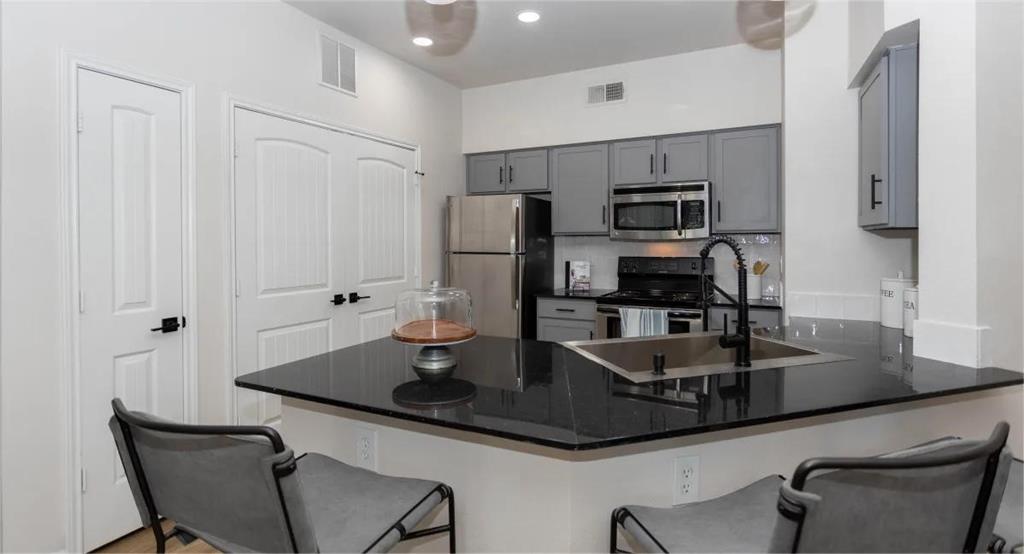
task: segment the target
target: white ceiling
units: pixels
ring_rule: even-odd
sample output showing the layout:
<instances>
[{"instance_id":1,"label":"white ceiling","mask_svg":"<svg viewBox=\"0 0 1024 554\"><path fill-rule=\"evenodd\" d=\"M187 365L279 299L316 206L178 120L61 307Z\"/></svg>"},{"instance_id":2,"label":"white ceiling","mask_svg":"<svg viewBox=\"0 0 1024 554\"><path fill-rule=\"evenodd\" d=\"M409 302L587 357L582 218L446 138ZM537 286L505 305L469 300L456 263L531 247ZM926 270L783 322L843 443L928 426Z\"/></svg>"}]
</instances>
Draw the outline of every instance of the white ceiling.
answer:
<instances>
[{"instance_id":1,"label":"white ceiling","mask_svg":"<svg viewBox=\"0 0 1024 554\"><path fill-rule=\"evenodd\" d=\"M749 21L750 8L761 3L732 0L673 0L669 1L615 0L458 0L450 6L433 6L422 0L285 0L310 15L460 87L468 88L740 43L744 41L738 21ZM523 25L515 16L526 8L540 12L541 21ZM427 49L411 44L412 36L429 35L436 43Z\"/></svg>"}]
</instances>

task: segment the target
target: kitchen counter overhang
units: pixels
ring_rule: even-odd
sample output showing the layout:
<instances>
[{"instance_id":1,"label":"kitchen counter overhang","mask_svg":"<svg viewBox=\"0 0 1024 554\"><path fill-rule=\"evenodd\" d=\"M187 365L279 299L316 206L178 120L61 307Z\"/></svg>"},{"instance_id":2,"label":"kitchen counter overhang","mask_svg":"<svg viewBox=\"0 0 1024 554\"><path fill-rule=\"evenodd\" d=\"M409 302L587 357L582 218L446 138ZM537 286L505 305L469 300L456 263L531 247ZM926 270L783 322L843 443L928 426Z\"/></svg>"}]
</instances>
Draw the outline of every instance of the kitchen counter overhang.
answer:
<instances>
[{"instance_id":1,"label":"kitchen counter overhang","mask_svg":"<svg viewBox=\"0 0 1024 554\"><path fill-rule=\"evenodd\" d=\"M614 371L557 343L483 336L452 348L459 360L454 376L476 384L476 397L460 405L417 410L394 401L393 390L400 385L417 379L409 362L419 349L384 338L237 377L235 384L240 387L377 415L571 451L592 450L942 397L995 388L1021 386L1023 374L999 368L970 368L912 356L912 339L905 339L900 330L880 327L878 323L794 318L792 324L772 337L851 359L826 363L728 373L639 384L619 376Z\"/></svg>"}]
</instances>

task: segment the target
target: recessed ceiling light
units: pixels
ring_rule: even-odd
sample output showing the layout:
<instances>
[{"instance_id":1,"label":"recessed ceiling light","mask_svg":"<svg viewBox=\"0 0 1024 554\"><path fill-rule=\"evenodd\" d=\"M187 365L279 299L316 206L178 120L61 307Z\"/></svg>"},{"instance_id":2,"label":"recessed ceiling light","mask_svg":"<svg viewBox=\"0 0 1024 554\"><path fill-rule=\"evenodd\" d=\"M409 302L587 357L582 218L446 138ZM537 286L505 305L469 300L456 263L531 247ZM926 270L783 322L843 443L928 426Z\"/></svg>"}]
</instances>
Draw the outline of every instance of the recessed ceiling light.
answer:
<instances>
[{"instance_id":1,"label":"recessed ceiling light","mask_svg":"<svg viewBox=\"0 0 1024 554\"><path fill-rule=\"evenodd\" d=\"M421 37L416 37L412 39L413 43L418 46L425 47L431 46L433 44L433 40L428 37L424 37L420 36Z\"/></svg>"},{"instance_id":2,"label":"recessed ceiling light","mask_svg":"<svg viewBox=\"0 0 1024 554\"><path fill-rule=\"evenodd\" d=\"M540 19L540 15L537 11L527 10L519 13L517 17L519 21L526 23L531 23L536 22Z\"/></svg>"},{"instance_id":3,"label":"recessed ceiling light","mask_svg":"<svg viewBox=\"0 0 1024 554\"><path fill-rule=\"evenodd\" d=\"M457 0L425 0L427 3L435 5L446 5L454 3Z\"/></svg>"}]
</instances>

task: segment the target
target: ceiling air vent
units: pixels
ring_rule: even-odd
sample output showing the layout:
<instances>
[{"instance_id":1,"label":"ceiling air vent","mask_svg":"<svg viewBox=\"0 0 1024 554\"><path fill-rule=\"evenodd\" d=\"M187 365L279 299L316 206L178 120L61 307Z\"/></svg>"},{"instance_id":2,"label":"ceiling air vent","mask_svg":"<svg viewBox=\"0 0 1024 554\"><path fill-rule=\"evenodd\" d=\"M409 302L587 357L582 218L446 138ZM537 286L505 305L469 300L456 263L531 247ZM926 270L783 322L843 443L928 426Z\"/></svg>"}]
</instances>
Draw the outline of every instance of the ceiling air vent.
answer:
<instances>
[{"instance_id":1,"label":"ceiling air vent","mask_svg":"<svg viewBox=\"0 0 1024 554\"><path fill-rule=\"evenodd\" d=\"M624 100L624 85L622 81L592 86L588 87L588 104L600 104L614 102L620 102Z\"/></svg>"},{"instance_id":2,"label":"ceiling air vent","mask_svg":"<svg viewBox=\"0 0 1024 554\"><path fill-rule=\"evenodd\" d=\"M352 94L356 94L355 50L350 47L321 34L320 39L321 63L321 84L333 89Z\"/></svg>"}]
</instances>

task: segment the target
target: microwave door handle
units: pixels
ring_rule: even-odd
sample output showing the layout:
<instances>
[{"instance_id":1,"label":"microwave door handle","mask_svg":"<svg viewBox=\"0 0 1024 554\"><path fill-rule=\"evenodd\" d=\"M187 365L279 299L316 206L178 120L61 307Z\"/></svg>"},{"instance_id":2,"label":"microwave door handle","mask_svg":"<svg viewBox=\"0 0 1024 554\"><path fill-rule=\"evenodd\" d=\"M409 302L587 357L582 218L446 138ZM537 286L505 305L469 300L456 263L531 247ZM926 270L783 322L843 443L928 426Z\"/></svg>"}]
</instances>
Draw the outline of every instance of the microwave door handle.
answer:
<instances>
[{"instance_id":1,"label":"microwave door handle","mask_svg":"<svg viewBox=\"0 0 1024 554\"><path fill-rule=\"evenodd\" d=\"M681 194L677 200L677 218L678 232L678 236L682 237L684 233L683 229L684 225L683 218L683 202Z\"/></svg>"}]
</instances>

